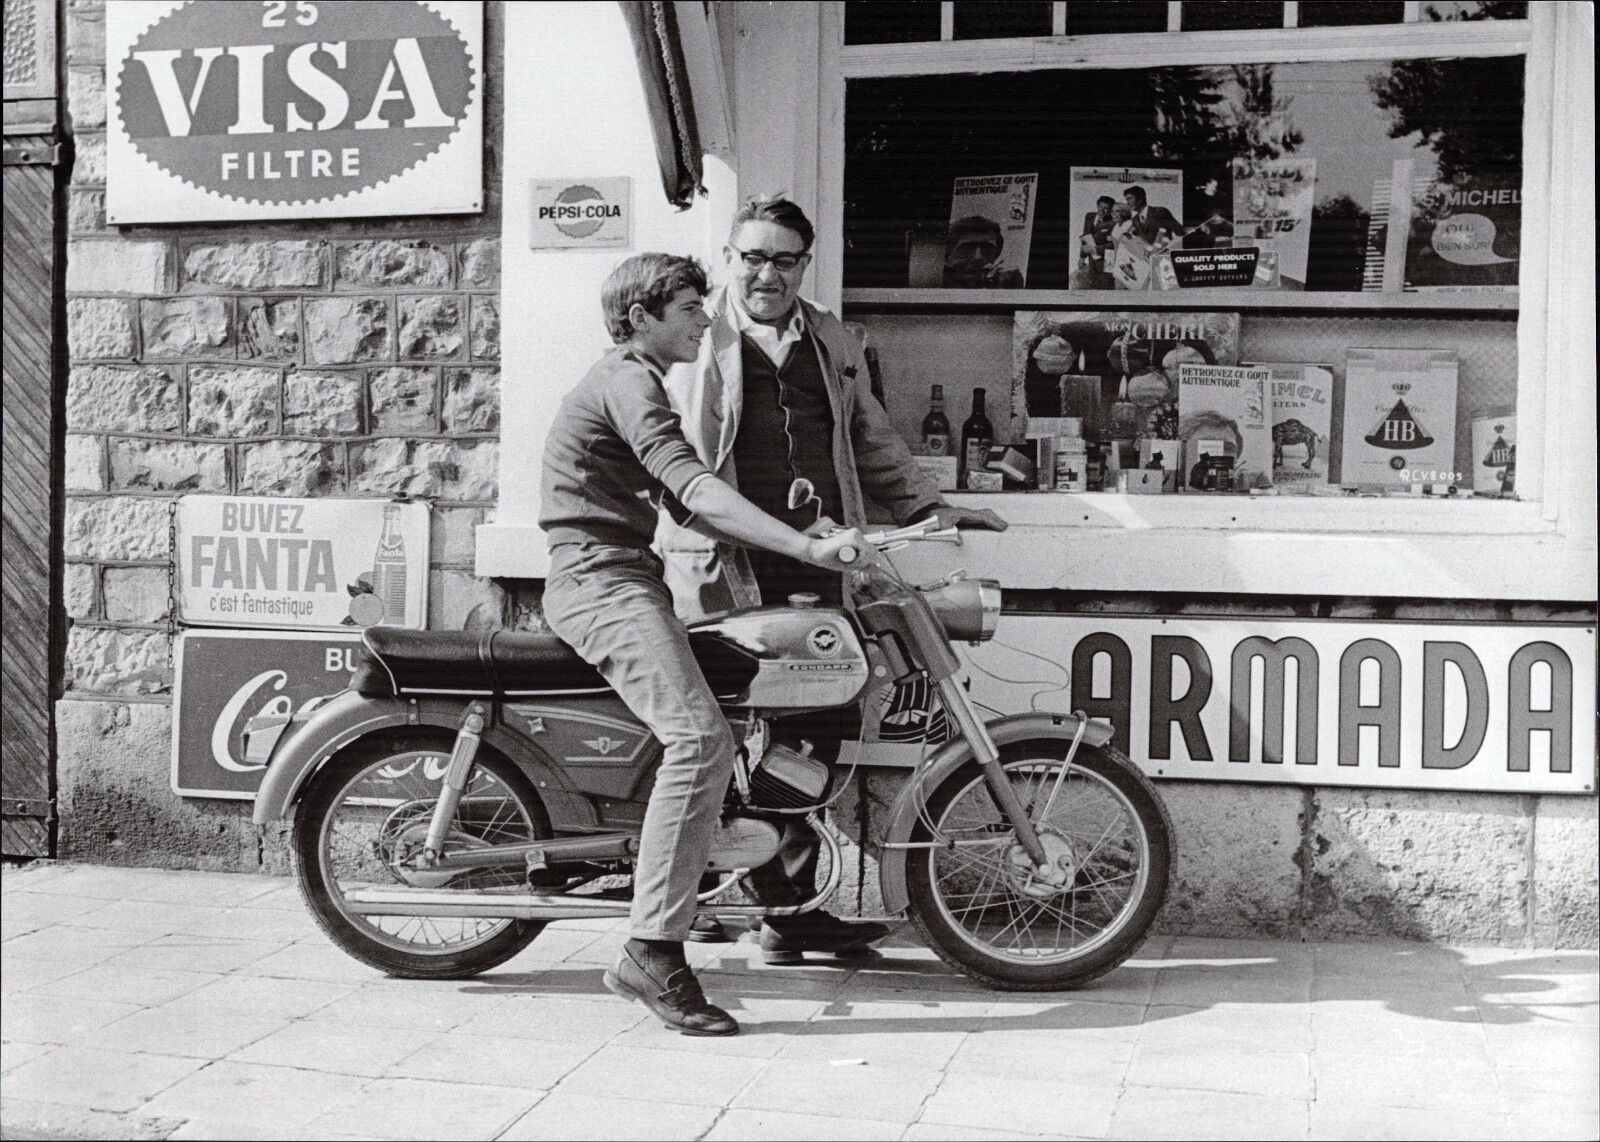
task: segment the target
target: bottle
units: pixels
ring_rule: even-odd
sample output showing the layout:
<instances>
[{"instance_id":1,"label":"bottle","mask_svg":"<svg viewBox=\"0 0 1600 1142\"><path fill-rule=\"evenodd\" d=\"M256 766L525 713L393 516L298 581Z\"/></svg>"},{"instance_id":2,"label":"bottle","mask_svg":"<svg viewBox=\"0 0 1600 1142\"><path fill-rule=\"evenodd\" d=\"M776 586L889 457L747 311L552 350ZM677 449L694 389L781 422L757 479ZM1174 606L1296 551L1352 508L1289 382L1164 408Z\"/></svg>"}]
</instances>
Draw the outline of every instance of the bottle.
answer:
<instances>
[{"instance_id":1,"label":"bottle","mask_svg":"<svg viewBox=\"0 0 1600 1142\"><path fill-rule=\"evenodd\" d=\"M944 411L943 385L933 384L931 388L930 408L923 420L921 428L922 441L926 455L942 456L950 454L950 425Z\"/></svg>"},{"instance_id":2,"label":"bottle","mask_svg":"<svg viewBox=\"0 0 1600 1142\"><path fill-rule=\"evenodd\" d=\"M399 521L400 509L398 505L386 505L384 512L383 529L375 555L372 576L373 592L384 607L380 621L392 625L402 625L405 619L407 592L407 571L405 549Z\"/></svg>"},{"instance_id":3,"label":"bottle","mask_svg":"<svg viewBox=\"0 0 1600 1142\"><path fill-rule=\"evenodd\" d=\"M974 388L972 413L962 426L961 432L960 473L960 485L966 488L972 471L981 471L985 468L988 452L993 440L993 428L986 414L986 388Z\"/></svg>"}]
</instances>

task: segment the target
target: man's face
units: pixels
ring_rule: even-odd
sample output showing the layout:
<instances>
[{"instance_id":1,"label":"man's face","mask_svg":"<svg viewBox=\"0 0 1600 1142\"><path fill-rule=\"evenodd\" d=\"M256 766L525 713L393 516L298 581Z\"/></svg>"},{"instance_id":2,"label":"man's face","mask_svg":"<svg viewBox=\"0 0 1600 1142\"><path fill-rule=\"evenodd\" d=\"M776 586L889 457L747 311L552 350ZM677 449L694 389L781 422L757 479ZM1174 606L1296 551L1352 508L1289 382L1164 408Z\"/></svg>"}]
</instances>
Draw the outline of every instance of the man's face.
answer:
<instances>
[{"instance_id":1,"label":"man's face","mask_svg":"<svg viewBox=\"0 0 1600 1142\"><path fill-rule=\"evenodd\" d=\"M696 360L703 335L711 323L704 310L702 296L692 288L686 286L679 289L664 306L662 316L656 319L640 306L633 308L632 317L639 339L650 353L664 364L691 363Z\"/></svg>"},{"instance_id":2,"label":"man's face","mask_svg":"<svg viewBox=\"0 0 1600 1142\"><path fill-rule=\"evenodd\" d=\"M981 286L990 270L998 259L1001 251L1000 245L991 234L984 232L970 232L961 236L946 252L945 275L947 283L958 285Z\"/></svg>"},{"instance_id":3,"label":"man's face","mask_svg":"<svg viewBox=\"0 0 1600 1142\"><path fill-rule=\"evenodd\" d=\"M777 322L786 318L795 306L801 281L809 260L802 239L792 230L765 220L744 222L734 234L724 253L730 273L730 283L745 311L758 322ZM797 259L789 270L781 269L768 259L774 257ZM746 262L747 255L762 255L755 268Z\"/></svg>"},{"instance_id":4,"label":"man's face","mask_svg":"<svg viewBox=\"0 0 1600 1142\"><path fill-rule=\"evenodd\" d=\"M1096 202L1096 214L1099 219L1104 220L1110 219L1113 213L1114 203L1108 200Z\"/></svg>"},{"instance_id":5,"label":"man's face","mask_svg":"<svg viewBox=\"0 0 1600 1142\"><path fill-rule=\"evenodd\" d=\"M1131 214L1137 215L1143 209L1144 203L1132 191L1123 193L1123 201Z\"/></svg>"}]
</instances>

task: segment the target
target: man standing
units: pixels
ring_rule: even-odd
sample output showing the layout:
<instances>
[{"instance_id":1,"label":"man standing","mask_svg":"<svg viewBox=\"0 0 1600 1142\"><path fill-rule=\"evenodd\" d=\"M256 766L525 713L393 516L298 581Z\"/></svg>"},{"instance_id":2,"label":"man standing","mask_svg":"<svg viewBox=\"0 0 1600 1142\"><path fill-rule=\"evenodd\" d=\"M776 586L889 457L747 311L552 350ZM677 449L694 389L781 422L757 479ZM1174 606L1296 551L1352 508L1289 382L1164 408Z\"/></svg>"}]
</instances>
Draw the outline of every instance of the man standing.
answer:
<instances>
[{"instance_id":1,"label":"man standing","mask_svg":"<svg viewBox=\"0 0 1600 1142\"><path fill-rule=\"evenodd\" d=\"M1148 204L1146 191L1142 186L1134 185L1123 190L1123 200L1131 214L1129 232L1152 246L1156 246L1165 241L1170 241L1181 234L1182 227L1177 218L1165 207Z\"/></svg>"},{"instance_id":2,"label":"man standing","mask_svg":"<svg viewBox=\"0 0 1600 1142\"><path fill-rule=\"evenodd\" d=\"M684 435L708 468L763 510L795 528L814 524L819 508L813 504L791 512L786 497L792 480L803 477L813 484L822 514L851 528L865 527L868 499L887 510L901 524L936 515L942 525L1004 530L1006 524L994 513L948 506L922 476L883 408L872 395L862 348L834 314L798 296L814 237L813 225L794 202L775 198L749 201L736 213L725 254L730 281L706 299L711 327L693 367L674 369L666 381L669 398L682 417ZM704 530L663 517L657 535L678 612L689 620L806 591L835 606L843 600L843 578L779 554L736 546ZM867 944L888 932L884 925L846 922L821 911L767 921L760 937L768 962L795 963L806 952L864 954ZM752 873L749 886L762 904L798 904L814 895L817 845L808 826L790 828L775 862ZM836 751L841 735L837 727L819 747Z\"/></svg>"}]
</instances>

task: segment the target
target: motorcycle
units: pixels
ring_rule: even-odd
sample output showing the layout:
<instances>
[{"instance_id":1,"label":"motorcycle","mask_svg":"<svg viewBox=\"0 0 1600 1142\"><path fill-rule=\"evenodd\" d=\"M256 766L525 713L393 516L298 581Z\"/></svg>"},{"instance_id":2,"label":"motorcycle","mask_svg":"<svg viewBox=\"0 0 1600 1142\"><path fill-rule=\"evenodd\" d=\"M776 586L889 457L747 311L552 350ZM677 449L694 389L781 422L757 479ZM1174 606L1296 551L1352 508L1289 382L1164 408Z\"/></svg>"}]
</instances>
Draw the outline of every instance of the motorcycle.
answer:
<instances>
[{"instance_id":1,"label":"motorcycle","mask_svg":"<svg viewBox=\"0 0 1600 1142\"><path fill-rule=\"evenodd\" d=\"M851 573L854 608L820 607L813 595L729 613L688 627L697 659L741 745L709 867L723 877L699 909L725 919L797 914L822 907L841 881L840 845L824 815L841 786L836 770L782 729L794 719L853 708L873 681L931 682L953 731L907 778L876 844L881 894L888 915L907 917L928 947L953 967L997 989L1052 990L1077 987L1120 966L1142 942L1164 899L1174 850L1171 822L1155 786L1111 743L1111 727L1078 714L1030 713L983 720L961 683L953 642L979 643L994 637L1001 611L999 583L956 573L933 584L910 585L887 559ZM253 809L259 826L290 817L299 886L318 924L344 952L392 976L457 980L486 971L520 953L553 920L626 916L629 900L612 885L630 870L661 747L592 667L552 635L520 632L436 632L374 627L364 633L364 657L348 689L314 708L247 727L247 751L270 760ZM773 858L785 826L797 820L817 833L830 869L813 899L785 908L726 901L739 876ZM882 552L917 542L960 542L959 534L930 520L866 537ZM798 480L790 505L807 498Z\"/></svg>"}]
</instances>

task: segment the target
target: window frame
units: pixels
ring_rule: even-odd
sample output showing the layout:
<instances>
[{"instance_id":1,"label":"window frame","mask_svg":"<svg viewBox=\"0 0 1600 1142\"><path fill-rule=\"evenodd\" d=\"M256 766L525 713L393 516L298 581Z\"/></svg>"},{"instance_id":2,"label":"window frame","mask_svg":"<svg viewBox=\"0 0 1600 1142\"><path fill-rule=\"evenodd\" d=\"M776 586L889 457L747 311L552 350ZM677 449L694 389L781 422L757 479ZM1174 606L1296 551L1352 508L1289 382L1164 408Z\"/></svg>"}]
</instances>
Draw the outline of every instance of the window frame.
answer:
<instances>
[{"instance_id":1,"label":"window frame","mask_svg":"<svg viewBox=\"0 0 1600 1142\"><path fill-rule=\"evenodd\" d=\"M953 493L953 502L984 504L1019 517L1014 540L1056 548L1061 559L1088 556L1093 542L1113 542L1119 568L1074 581L1076 587L1121 590L1242 590L1314 594L1381 595L1593 600L1595 447L1571 423L1594 424L1593 271L1565 232L1556 241L1557 194L1593 220L1592 207L1571 192L1583 176L1582 123L1592 124L1592 62L1579 57L1593 47L1592 19L1534 0L1527 19L1224 32L1202 31L844 46L842 2L819 5L818 129L814 171L818 225L811 289L819 300L837 310L848 298L843 289L845 94L849 79L1005 71L1524 55L1525 71L1522 275L1517 296L1519 501L1457 502L1225 497L1126 497L1104 492L1073 498ZM1233 579L1189 575L1177 550L1206 549L1238 565ZM1442 295L1444 301L1407 300L1394 309L1506 309L1503 298L1484 305ZM1039 581L1015 586L1051 586L1043 559L1022 559ZM1286 567L1277 539L1294 539L1303 558ZM1486 536L1495 536L1504 557L1484 559ZM1306 299L1306 308L1339 309L1337 298ZM1237 295L1224 307L1248 313L1258 307ZM1049 307L1049 293L1044 291L1020 307ZM1285 311L1283 299L1273 298L1258 309ZM1380 548L1394 560L1386 570L1374 556ZM797 183L807 181L802 159L796 158ZM1417 574L1431 565L1451 573ZM1582 81L1587 66L1587 110Z\"/></svg>"}]
</instances>

